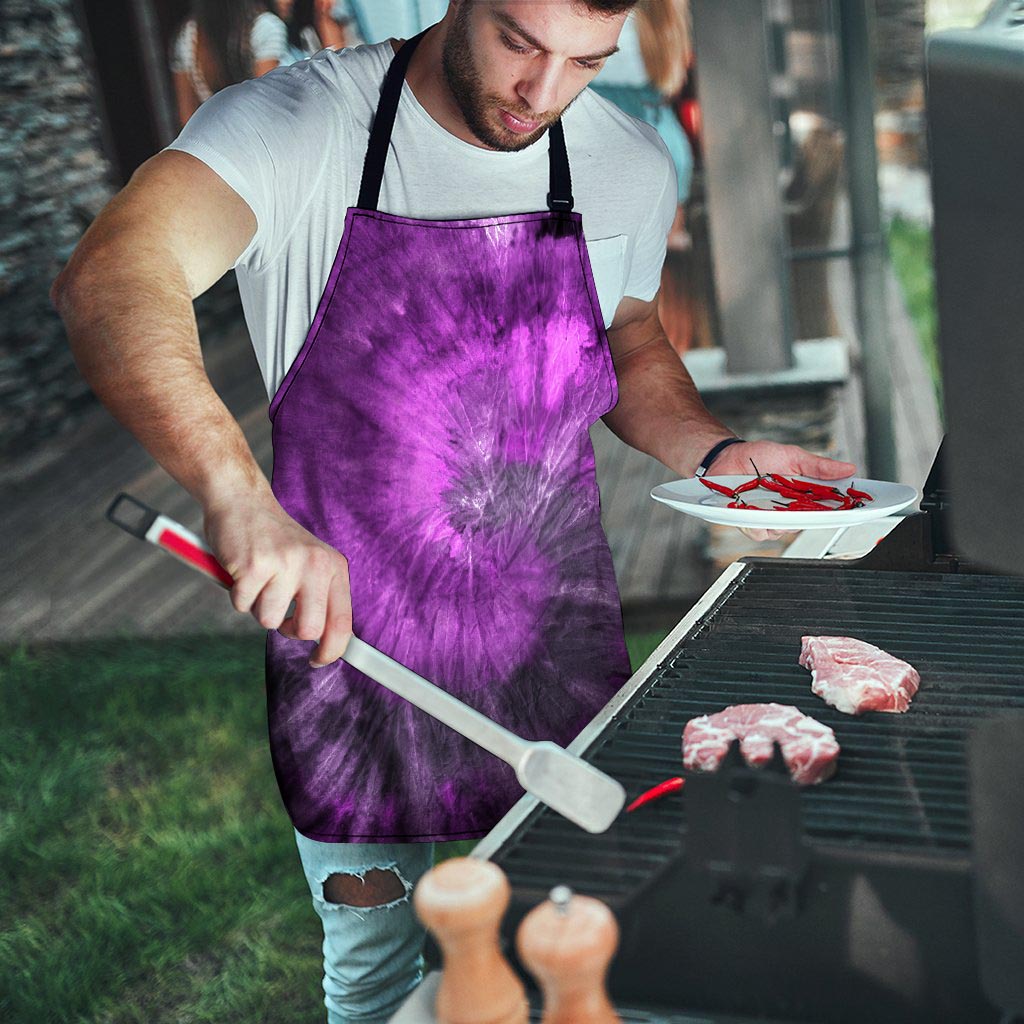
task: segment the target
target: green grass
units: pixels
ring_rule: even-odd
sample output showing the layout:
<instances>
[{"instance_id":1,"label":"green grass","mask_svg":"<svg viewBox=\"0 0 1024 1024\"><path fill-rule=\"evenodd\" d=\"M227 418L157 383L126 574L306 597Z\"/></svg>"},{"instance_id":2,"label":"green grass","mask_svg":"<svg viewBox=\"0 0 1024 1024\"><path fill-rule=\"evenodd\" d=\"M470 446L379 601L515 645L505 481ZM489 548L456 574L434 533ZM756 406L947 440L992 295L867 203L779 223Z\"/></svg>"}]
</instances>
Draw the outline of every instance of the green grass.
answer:
<instances>
[{"instance_id":1,"label":"green grass","mask_svg":"<svg viewBox=\"0 0 1024 1024\"><path fill-rule=\"evenodd\" d=\"M667 631L659 632L627 635L626 639L632 670L636 671L657 647L667 635Z\"/></svg>"},{"instance_id":2,"label":"green grass","mask_svg":"<svg viewBox=\"0 0 1024 1024\"><path fill-rule=\"evenodd\" d=\"M320 932L273 775L266 735L262 642L256 637L184 640L140 639L8 649L0 654L0 1021L12 1024L42 1024L47 1021L124 1024L263 1022L307 1024L321 1019ZM660 643L661 634L628 638L634 668ZM441 857L469 852L472 842L439 847Z\"/></svg>"},{"instance_id":3,"label":"green grass","mask_svg":"<svg viewBox=\"0 0 1024 1024\"><path fill-rule=\"evenodd\" d=\"M937 320L931 232L929 228L898 217L893 219L889 227L889 247L894 269L902 287L908 310L915 327L941 404L941 380L937 341Z\"/></svg>"}]
</instances>

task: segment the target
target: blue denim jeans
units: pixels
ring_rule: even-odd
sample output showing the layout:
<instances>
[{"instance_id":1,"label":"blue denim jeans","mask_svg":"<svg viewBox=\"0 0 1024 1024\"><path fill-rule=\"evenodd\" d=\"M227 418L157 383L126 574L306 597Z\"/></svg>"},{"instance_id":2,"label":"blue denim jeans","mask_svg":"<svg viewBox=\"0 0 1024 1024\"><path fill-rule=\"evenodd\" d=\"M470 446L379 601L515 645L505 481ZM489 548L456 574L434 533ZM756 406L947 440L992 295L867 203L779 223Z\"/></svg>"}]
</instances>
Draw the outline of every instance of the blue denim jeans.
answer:
<instances>
[{"instance_id":1,"label":"blue denim jeans","mask_svg":"<svg viewBox=\"0 0 1024 1024\"><path fill-rule=\"evenodd\" d=\"M375 844L371 843L322 843L294 833L314 908L323 925L324 990L328 1024L382 1024L392 1016L423 977L422 949L426 933L415 917L410 898L413 887L434 862L434 843ZM361 876L374 869L393 870L405 887L405 895L377 907L352 907L324 899L324 882L333 874Z\"/></svg>"}]
</instances>

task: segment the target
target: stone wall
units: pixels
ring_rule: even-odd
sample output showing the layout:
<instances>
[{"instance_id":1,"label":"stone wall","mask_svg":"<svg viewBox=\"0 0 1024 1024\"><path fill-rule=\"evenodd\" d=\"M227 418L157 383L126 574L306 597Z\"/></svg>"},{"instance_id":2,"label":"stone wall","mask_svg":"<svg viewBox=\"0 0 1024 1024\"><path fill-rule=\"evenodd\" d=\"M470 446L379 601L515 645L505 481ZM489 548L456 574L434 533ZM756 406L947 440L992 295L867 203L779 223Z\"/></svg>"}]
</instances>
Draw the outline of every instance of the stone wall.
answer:
<instances>
[{"instance_id":1,"label":"stone wall","mask_svg":"<svg viewBox=\"0 0 1024 1024\"><path fill-rule=\"evenodd\" d=\"M875 0L876 31L874 40L876 74L877 108L881 110L918 110L923 104L924 37L925 33L925 0Z\"/></svg>"},{"instance_id":2,"label":"stone wall","mask_svg":"<svg viewBox=\"0 0 1024 1024\"><path fill-rule=\"evenodd\" d=\"M86 227L113 192L109 165L103 153L96 101L83 57L83 40L71 13L71 0L4 0L0 7L0 314L0 457L8 458L61 429L68 429L92 400L89 389L76 371L60 321L47 299L49 287Z\"/></svg>"},{"instance_id":3,"label":"stone wall","mask_svg":"<svg viewBox=\"0 0 1024 1024\"><path fill-rule=\"evenodd\" d=\"M880 162L919 168L927 168L925 120L924 56L926 0L876 0L876 25L875 40L876 136Z\"/></svg>"},{"instance_id":4,"label":"stone wall","mask_svg":"<svg viewBox=\"0 0 1024 1024\"><path fill-rule=\"evenodd\" d=\"M0 461L9 462L31 451L49 437L71 430L95 404L95 398L75 366L60 319L49 302L48 289L92 221L119 186L105 153L100 116L101 102L85 61L87 43L73 15L73 0L0 0ZM230 272L195 303L203 343L216 343L220 333L243 323L234 274Z\"/></svg>"}]
</instances>

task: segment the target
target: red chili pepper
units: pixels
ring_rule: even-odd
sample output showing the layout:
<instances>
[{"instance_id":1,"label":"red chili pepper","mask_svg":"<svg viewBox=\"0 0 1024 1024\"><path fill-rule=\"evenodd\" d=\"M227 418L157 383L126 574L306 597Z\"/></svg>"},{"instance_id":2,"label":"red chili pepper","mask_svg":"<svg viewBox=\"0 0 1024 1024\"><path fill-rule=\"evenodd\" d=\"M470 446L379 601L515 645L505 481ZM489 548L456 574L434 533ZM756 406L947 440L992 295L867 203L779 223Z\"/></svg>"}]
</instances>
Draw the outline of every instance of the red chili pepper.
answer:
<instances>
[{"instance_id":1,"label":"red chili pepper","mask_svg":"<svg viewBox=\"0 0 1024 1024\"><path fill-rule=\"evenodd\" d=\"M700 477L700 482L710 489L732 498L736 498L736 493L731 489L722 485L709 480L705 477Z\"/></svg>"},{"instance_id":2,"label":"red chili pepper","mask_svg":"<svg viewBox=\"0 0 1024 1024\"><path fill-rule=\"evenodd\" d=\"M782 484L769 477L760 479L760 486L764 489L788 496L802 496L803 492L797 490Z\"/></svg>"},{"instance_id":3,"label":"red chili pepper","mask_svg":"<svg viewBox=\"0 0 1024 1024\"><path fill-rule=\"evenodd\" d=\"M647 790L638 797L626 808L626 812L630 813L639 807L658 799L670 793L678 791L683 788L685 780L680 777L674 777L666 780Z\"/></svg>"},{"instance_id":4,"label":"red chili pepper","mask_svg":"<svg viewBox=\"0 0 1024 1024\"><path fill-rule=\"evenodd\" d=\"M762 481L763 487L786 498L811 501L816 500L818 496L814 496L809 493L784 486L772 480ZM820 496L823 498L827 496Z\"/></svg>"},{"instance_id":5,"label":"red chili pepper","mask_svg":"<svg viewBox=\"0 0 1024 1024\"><path fill-rule=\"evenodd\" d=\"M834 486L826 485L796 478L791 479L777 474L770 474L773 478L785 486L809 495L814 498L827 497L839 497L843 492Z\"/></svg>"},{"instance_id":6,"label":"red chili pepper","mask_svg":"<svg viewBox=\"0 0 1024 1024\"><path fill-rule=\"evenodd\" d=\"M770 478L778 484L789 489L809 494L813 492L814 486L802 481L795 481L780 474L770 473Z\"/></svg>"},{"instance_id":7,"label":"red chili pepper","mask_svg":"<svg viewBox=\"0 0 1024 1024\"><path fill-rule=\"evenodd\" d=\"M780 506L783 510L798 511L833 511L834 509L817 501L806 499L802 500L798 499L792 501L788 504Z\"/></svg>"},{"instance_id":8,"label":"red chili pepper","mask_svg":"<svg viewBox=\"0 0 1024 1024\"><path fill-rule=\"evenodd\" d=\"M849 497L856 499L860 499L864 501L870 501L874 498L868 493L849 487L846 492Z\"/></svg>"},{"instance_id":9,"label":"red chili pepper","mask_svg":"<svg viewBox=\"0 0 1024 1024\"><path fill-rule=\"evenodd\" d=\"M759 488L761 482L759 478L753 478L735 487L735 494L737 495Z\"/></svg>"}]
</instances>

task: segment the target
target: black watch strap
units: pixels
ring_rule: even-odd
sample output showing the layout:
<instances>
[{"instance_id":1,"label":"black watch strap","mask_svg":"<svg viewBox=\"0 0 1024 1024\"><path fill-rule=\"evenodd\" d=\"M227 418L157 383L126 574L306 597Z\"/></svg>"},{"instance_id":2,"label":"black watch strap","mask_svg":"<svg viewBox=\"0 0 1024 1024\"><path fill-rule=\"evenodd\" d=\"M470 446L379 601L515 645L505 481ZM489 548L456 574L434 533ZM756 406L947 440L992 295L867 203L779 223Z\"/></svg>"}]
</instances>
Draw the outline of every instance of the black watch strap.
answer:
<instances>
[{"instance_id":1,"label":"black watch strap","mask_svg":"<svg viewBox=\"0 0 1024 1024\"><path fill-rule=\"evenodd\" d=\"M727 448L733 444L744 443L744 439L737 437L731 437L723 440L719 442L709 450L700 463L695 473L696 478L705 476L716 458Z\"/></svg>"}]
</instances>

